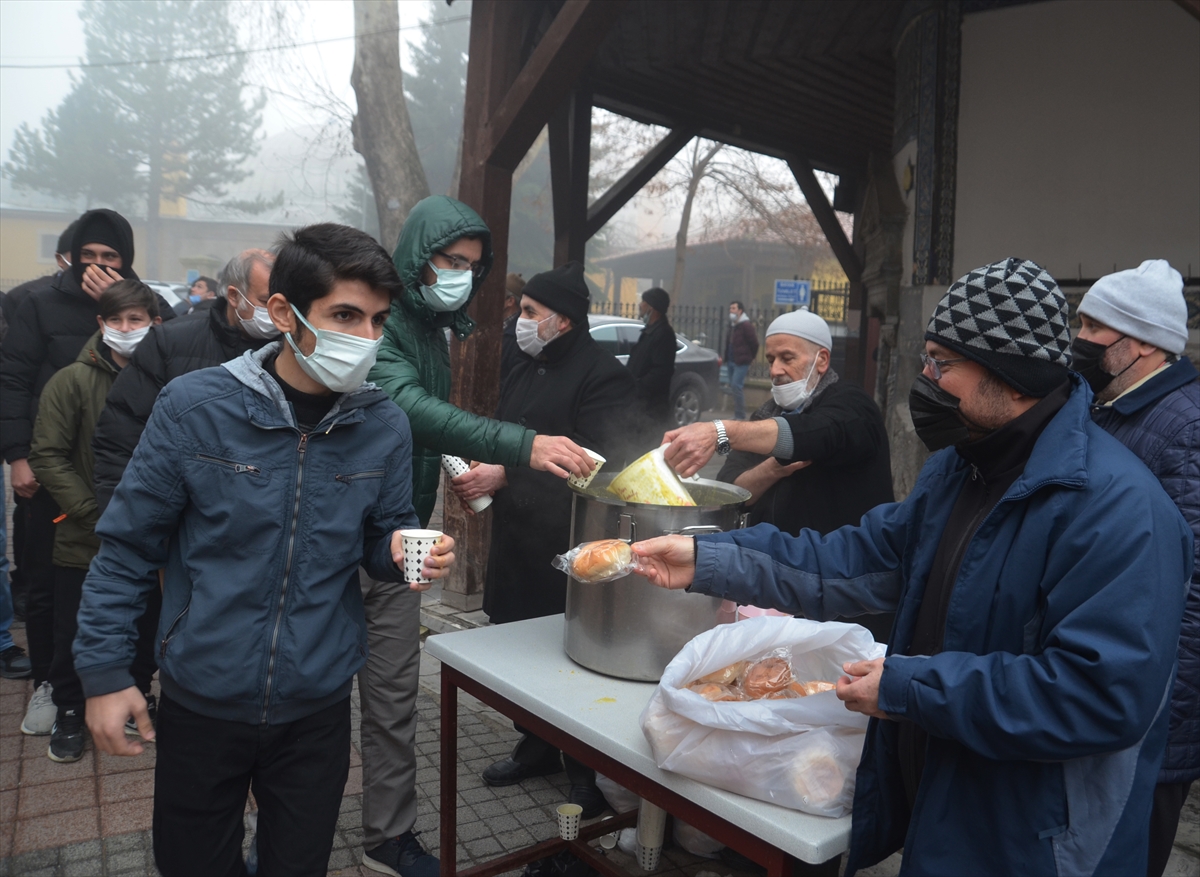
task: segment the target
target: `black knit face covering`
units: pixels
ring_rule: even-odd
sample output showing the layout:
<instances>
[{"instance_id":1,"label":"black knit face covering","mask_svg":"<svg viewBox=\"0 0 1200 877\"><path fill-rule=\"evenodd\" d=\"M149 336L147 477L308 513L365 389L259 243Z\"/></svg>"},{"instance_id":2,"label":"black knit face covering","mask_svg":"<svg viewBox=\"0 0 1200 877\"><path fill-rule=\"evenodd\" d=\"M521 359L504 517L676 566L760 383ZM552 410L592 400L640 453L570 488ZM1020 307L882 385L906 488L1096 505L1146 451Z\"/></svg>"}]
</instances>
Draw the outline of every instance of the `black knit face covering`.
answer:
<instances>
[{"instance_id":1,"label":"black knit face covering","mask_svg":"<svg viewBox=\"0 0 1200 877\"><path fill-rule=\"evenodd\" d=\"M910 392L909 406L911 418L918 436L930 451L935 451L965 442L969 439L969 431L959 412L960 400L943 389L936 383L924 375L919 375Z\"/></svg>"},{"instance_id":2,"label":"black knit face covering","mask_svg":"<svg viewBox=\"0 0 1200 877\"><path fill-rule=\"evenodd\" d=\"M1100 393L1114 380L1130 368L1138 360L1137 356L1120 372L1114 375L1105 371L1102 366L1105 355L1111 347L1128 337L1124 334L1108 345L1103 345L1076 337L1072 342L1072 368L1087 381L1094 393Z\"/></svg>"}]
</instances>

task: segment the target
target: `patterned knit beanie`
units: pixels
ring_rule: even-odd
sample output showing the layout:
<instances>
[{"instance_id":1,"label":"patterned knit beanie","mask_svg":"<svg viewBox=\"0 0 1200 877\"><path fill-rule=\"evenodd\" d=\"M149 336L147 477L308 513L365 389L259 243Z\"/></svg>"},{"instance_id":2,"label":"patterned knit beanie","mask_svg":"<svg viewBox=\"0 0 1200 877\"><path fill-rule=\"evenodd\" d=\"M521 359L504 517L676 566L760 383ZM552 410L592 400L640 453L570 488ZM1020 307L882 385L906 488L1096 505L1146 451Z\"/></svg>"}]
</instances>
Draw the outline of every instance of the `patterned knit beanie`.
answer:
<instances>
[{"instance_id":1,"label":"patterned knit beanie","mask_svg":"<svg viewBox=\"0 0 1200 877\"><path fill-rule=\"evenodd\" d=\"M1010 258L973 270L955 282L937 305L924 336L984 366L1013 388L1029 396L1044 397L1067 379L1071 360L1067 302L1053 277L1033 261Z\"/></svg>"}]
</instances>

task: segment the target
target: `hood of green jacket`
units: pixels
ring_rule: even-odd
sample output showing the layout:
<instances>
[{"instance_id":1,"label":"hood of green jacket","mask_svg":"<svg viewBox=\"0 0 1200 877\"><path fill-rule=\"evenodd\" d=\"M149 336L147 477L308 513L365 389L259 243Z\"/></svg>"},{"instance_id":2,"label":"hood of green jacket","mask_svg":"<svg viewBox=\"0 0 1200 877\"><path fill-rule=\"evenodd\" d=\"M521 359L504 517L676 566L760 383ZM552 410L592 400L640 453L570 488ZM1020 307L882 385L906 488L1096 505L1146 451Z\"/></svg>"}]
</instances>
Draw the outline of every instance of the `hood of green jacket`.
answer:
<instances>
[{"instance_id":1,"label":"hood of green jacket","mask_svg":"<svg viewBox=\"0 0 1200 877\"><path fill-rule=\"evenodd\" d=\"M103 330L99 330L86 341L75 361L80 362L115 375L120 371L108 358L103 355L102 349L108 349L102 338Z\"/></svg>"},{"instance_id":2,"label":"hood of green jacket","mask_svg":"<svg viewBox=\"0 0 1200 877\"><path fill-rule=\"evenodd\" d=\"M465 312L491 268L494 260L490 230L481 217L467 205L448 196L434 195L426 198L416 204L408 215L393 254L393 262L404 285L400 305L427 325L439 328L450 327L460 340L470 336L476 324ZM482 262L485 267L483 276L474 281L470 298L459 309L449 312L437 312L428 307L420 292L422 270L435 251L465 236L479 236L483 242Z\"/></svg>"}]
</instances>

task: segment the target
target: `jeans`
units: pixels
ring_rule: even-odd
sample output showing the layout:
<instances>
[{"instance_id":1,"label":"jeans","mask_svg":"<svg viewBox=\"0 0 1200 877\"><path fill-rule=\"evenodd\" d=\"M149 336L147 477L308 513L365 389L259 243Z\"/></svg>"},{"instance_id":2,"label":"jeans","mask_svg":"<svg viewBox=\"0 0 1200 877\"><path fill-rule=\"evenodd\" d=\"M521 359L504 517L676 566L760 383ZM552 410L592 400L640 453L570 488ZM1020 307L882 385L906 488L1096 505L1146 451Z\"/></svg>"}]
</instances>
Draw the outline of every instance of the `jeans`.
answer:
<instances>
[{"instance_id":1,"label":"jeans","mask_svg":"<svg viewBox=\"0 0 1200 877\"><path fill-rule=\"evenodd\" d=\"M13 604L9 578L9 562L7 558L7 546L6 515L4 510L0 508L0 653L13 646L13 642L10 629L13 618ZM3 469L0 465L0 502L5 494Z\"/></svg>"},{"instance_id":2,"label":"jeans","mask_svg":"<svg viewBox=\"0 0 1200 877\"><path fill-rule=\"evenodd\" d=\"M743 365L731 364L730 371L730 383L735 405L734 416L735 420L745 420L747 416L745 404L744 388L750 366L749 364Z\"/></svg>"},{"instance_id":3,"label":"jeans","mask_svg":"<svg viewBox=\"0 0 1200 877\"><path fill-rule=\"evenodd\" d=\"M1161 783L1156 786L1154 794L1150 822L1150 836L1147 873L1148 877L1162 877L1170 857L1184 803L1187 799L1192 782L1180 783Z\"/></svg>"},{"instance_id":4,"label":"jeans","mask_svg":"<svg viewBox=\"0 0 1200 877\"><path fill-rule=\"evenodd\" d=\"M211 718L187 709L163 694L158 713L153 821L153 845L157 867L164 877L195 875L239 877L247 873L242 855L246 793L252 788L259 808L257 827L258 874L312 875L322 877L327 873L342 796L349 772L350 736L350 697L307 717L281 725L250 724Z\"/></svg>"}]
</instances>

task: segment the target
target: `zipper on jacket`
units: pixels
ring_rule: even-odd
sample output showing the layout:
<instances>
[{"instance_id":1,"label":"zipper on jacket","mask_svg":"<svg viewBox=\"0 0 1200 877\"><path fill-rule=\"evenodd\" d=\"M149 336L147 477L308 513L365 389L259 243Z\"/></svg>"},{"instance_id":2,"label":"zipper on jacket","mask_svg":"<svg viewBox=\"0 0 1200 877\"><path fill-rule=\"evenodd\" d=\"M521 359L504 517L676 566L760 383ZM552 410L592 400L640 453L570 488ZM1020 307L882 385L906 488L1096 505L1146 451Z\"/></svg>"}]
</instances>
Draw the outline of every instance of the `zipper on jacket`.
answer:
<instances>
[{"instance_id":1,"label":"zipper on jacket","mask_svg":"<svg viewBox=\"0 0 1200 877\"><path fill-rule=\"evenodd\" d=\"M260 724L266 724L277 653L277 647L292 565L301 506L301 492L303 477L303 470L308 434L301 434L298 449L297 473L294 502L284 574L270 646L269 659Z\"/></svg>"},{"instance_id":2,"label":"zipper on jacket","mask_svg":"<svg viewBox=\"0 0 1200 877\"><path fill-rule=\"evenodd\" d=\"M196 453L195 458L202 461L216 463L233 469L237 473L261 474L261 469L255 465L243 464L208 455Z\"/></svg>"},{"instance_id":3,"label":"zipper on jacket","mask_svg":"<svg viewBox=\"0 0 1200 877\"><path fill-rule=\"evenodd\" d=\"M175 629L183 617L190 608L190 599L188 604L184 607L171 623L160 645L159 654L160 658L165 657L169 643L173 637Z\"/></svg>"},{"instance_id":4,"label":"zipper on jacket","mask_svg":"<svg viewBox=\"0 0 1200 877\"><path fill-rule=\"evenodd\" d=\"M380 478L385 474L385 470L373 470L365 472L353 474L339 474L335 475L335 480L345 483L350 483L357 479Z\"/></svg>"}]
</instances>

